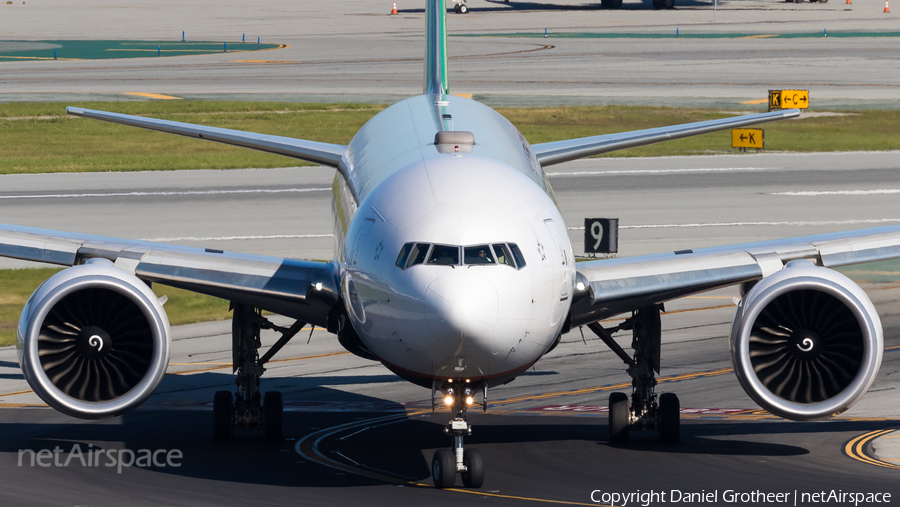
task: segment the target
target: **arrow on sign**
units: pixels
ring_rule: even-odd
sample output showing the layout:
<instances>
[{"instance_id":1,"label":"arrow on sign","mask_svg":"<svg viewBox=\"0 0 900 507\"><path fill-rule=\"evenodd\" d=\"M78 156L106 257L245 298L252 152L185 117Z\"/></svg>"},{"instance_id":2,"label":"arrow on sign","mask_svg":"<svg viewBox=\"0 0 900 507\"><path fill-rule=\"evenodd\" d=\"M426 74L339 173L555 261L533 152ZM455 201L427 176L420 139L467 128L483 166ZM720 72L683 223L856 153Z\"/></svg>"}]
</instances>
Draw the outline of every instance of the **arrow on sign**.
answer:
<instances>
[{"instance_id":1,"label":"arrow on sign","mask_svg":"<svg viewBox=\"0 0 900 507\"><path fill-rule=\"evenodd\" d=\"M740 137L741 141L745 141L746 140L746 136L747 135L743 134L742 133Z\"/></svg>"}]
</instances>

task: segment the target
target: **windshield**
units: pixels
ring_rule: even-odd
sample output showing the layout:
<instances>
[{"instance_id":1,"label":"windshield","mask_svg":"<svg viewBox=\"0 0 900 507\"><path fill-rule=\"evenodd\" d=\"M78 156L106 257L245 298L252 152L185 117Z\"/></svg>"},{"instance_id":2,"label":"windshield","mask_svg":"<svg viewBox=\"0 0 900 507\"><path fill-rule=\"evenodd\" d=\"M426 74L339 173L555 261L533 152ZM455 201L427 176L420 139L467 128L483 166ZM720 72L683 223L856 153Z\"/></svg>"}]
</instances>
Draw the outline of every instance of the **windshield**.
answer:
<instances>
[{"instance_id":1,"label":"windshield","mask_svg":"<svg viewBox=\"0 0 900 507\"><path fill-rule=\"evenodd\" d=\"M459 247L455 246L435 245L433 249L427 264L444 265L459 265Z\"/></svg>"},{"instance_id":2,"label":"windshield","mask_svg":"<svg viewBox=\"0 0 900 507\"><path fill-rule=\"evenodd\" d=\"M477 245L479 246L467 247L464 248L464 260L466 265L476 265L493 264L495 263L488 245Z\"/></svg>"}]
</instances>

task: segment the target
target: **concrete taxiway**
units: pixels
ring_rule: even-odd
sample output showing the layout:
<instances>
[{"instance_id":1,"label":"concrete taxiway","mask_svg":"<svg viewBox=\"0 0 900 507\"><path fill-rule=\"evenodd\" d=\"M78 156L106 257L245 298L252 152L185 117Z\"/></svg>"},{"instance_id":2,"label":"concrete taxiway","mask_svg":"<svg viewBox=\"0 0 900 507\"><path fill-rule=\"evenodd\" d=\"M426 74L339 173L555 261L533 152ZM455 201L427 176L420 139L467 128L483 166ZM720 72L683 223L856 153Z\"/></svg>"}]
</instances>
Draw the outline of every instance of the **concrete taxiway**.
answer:
<instances>
[{"instance_id":1,"label":"concrete taxiway","mask_svg":"<svg viewBox=\"0 0 900 507\"><path fill-rule=\"evenodd\" d=\"M531 105L596 103L666 103L677 98L679 105L722 107L766 98L768 88L809 88L814 107L895 107L900 96L900 37L866 37L866 32L896 33L898 28L880 0L858 0L852 4L790 4L774 0L721 1L716 15L711 2L687 0L674 11L653 11L628 1L620 12L588 8L569 1L509 2L471 0L472 14L448 16L451 91L470 94L490 104ZM36 0L25 5L0 6L6 22L3 37L11 40L136 39L179 41L184 30L188 41L239 41L244 37L290 46L273 52L114 60L5 62L0 65L1 100L122 100L129 91L189 98L234 98L272 100L365 101L392 102L420 91L424 33L424 11L418 2L398 2L399 16L388 16L391 2L334 1L297 3L280 0L262 5L243 2L131 2L104 0L87 9L63 0ZM598 39L555 37L556 33L612 33L671 34L669 39L630 38ZM674 39L676 33L746 33L746 38ZM541 34L547 27L549 38L454 37L458 35L513 33ZM794 39L766 38L783 33L823 34L819 37ZM862 32L852 38L836 38L835 33Z\"/></svg>"}]
</instances>

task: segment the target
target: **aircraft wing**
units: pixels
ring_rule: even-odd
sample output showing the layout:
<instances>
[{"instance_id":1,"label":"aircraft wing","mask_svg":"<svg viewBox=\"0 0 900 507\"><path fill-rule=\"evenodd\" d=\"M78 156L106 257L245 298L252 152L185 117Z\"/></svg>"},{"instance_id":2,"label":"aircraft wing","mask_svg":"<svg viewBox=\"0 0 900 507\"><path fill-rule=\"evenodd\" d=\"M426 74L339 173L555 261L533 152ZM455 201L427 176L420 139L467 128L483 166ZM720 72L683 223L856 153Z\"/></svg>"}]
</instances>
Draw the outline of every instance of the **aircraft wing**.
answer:
<instances>
[{"instance_id":1,"label":"aircraft wing","mask_svg":"<svg viewBox=\"0 0 900 507\"><path fill-rule=\"evenodd\" d=\"M238 303L251 305L312 324L325 327L328 313L339 296L331 263L296 260L264 256L238 254L215 250L80 234L51 230L0 224L0 256L67 266L77 265L90 258L103 258L113 261L117 267L133 273L142 280L161 283L221 298Z\"/></svg>"},{"instance_id":2,"label":"aircraft wing","mask_svg":"<svg viewBox=\"0 0 900 507\"><path fill-rule=\"evenodd\" d=\"M588 324L614 315L696 293L761 279L781 269L786 262L804 258L824 267L831 268L854 264L900 258L900 226L889 226L852 231L800 237L635 257L577 262L577 288L585 287L576 295L571 312L572 326Z\"/></svg>"},{"instance_id":3,"label":"aircraft wing","mask_svg":"<svg viewBox=\"0 0 900 507\"><path fill-rule=\"evenodd\" d=\"M608 134L531 145L532 150L542 167L619 150L687 137L783 119L799 117L800 111L796 109L756 114L649 129L627 132Z\"/></svg>"},{"instance_id":4,"label":"aircraft wing","mask_svg":"<svg viewBox=\"0 0 900 507\"><path fill-rule=\"evenodd\" d=\"M108 112L72 107L67 107L66 111L70 115L100 120L201 139L254 149L338 168L347 146L228 129Z\"/></svg>"}]
</instances>

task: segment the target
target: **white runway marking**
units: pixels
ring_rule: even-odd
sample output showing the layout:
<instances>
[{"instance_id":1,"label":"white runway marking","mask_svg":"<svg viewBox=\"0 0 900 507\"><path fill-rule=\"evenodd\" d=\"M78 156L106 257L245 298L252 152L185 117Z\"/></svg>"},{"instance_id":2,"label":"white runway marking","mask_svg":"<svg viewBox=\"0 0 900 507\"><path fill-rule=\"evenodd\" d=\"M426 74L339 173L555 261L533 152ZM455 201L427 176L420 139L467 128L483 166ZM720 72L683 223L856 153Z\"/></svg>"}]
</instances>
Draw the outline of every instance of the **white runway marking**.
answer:
<instances>
[{"instance_id":1,"label":"white runway marking","mask_svg":"<svg viewBox=\"0 0 900 507\"><path fill-rule=\"evenodd\" d=\"M814 226L837 225L871 224L884 223L900 223L900 218L886 218L884 219L869 219L849 220L827 221L783 221L733 222L711 223L664 224L632 225L619 226L619 229L649 229L682 228L719 227L752 226ZM579 227L568 227L567 230L584 230L583 226Z\"/></svg>"},{"instance_id":2,"label":"white runway marking","mask_svg":"<svg viewBox=\"0 0 900 507\"><path fill-rule=\"evenodd\" d=\"M851 190L829 191L797 191L779 192L768 194L771 195L794 196L822 196L845 195L858 196L867 195L890 194L896 194L900 193L900 189L875 189L871 190Z\"/></svg>"},{"instance_id":3,"label":"white runway marking","mask_svg":"<svg viewBox=\"0 0 900 507\"><path fill-rule=\"evenodd\" d=\"M125 192L95 193L69 194L37 194L0 196L0 199L36 199L59 198L82 198L115 197L170 196L205 195L248 194L304 193L313 192L330 191L332 188L289 188L285 189L251 189L229 190L209 190L187 191Z\"/></svg>"},{"instance_id":4,"label":"white runway marking","mask_svg":"<svg viewBox=\"0 0 900 507\"><path fill-rule=\"evenodd\" d=\"M164 242L187 241L221 241L244 240L290 239L305 238L328 238L333 237L333 234L317 234L295 235L284 234L286 235L256 235L234 236L182 237L152 238L141 239L140 241Z\"/></svg>"},{"instance_id":5,"label":"white runway marking","mask_svg":"<svg viewBox=\"0 0 900 507\"><path fill-rule=\"evenodd\" d=\"M549 177L576 176L586 176L590 175L603 176L653 174L670 174L693 173L739 172L757 172L774 170L779 168L771 167L728 167L724 168L700 168L678 169L667 169L625 170L593 171L571 172L565 172L545 173Z\"/></svg>"}]
</instances>

